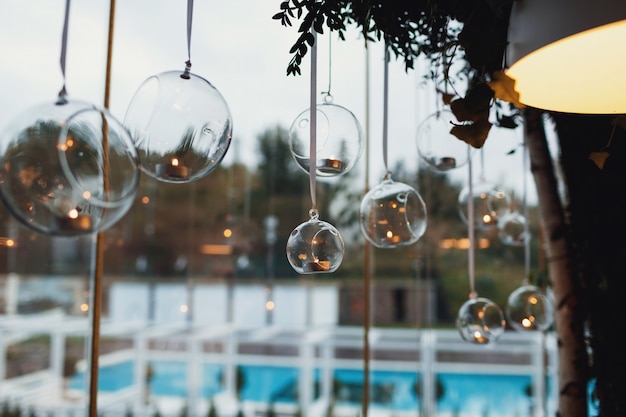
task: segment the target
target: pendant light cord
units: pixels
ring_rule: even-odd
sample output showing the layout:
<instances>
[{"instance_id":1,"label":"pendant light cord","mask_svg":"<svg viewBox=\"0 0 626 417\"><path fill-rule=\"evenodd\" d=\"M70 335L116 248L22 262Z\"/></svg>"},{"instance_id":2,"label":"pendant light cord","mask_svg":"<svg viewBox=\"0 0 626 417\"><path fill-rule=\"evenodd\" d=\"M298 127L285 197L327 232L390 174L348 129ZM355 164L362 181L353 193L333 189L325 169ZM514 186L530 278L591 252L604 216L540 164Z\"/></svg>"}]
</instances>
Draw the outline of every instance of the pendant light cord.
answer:
<instances>
[{"instance_id":1,"label":"pendant light cord","mask_svg":"<svg viewBox=\"0 0 626 417\"><path fill-rule=\"evenodd\" d=\"M388 80L389 76L388 72L389 62L389 48L386 42L385 44L384 65L384 73L383 96L383 130L382 134L383 142L383 159L385 171L385 179L389 179L391 173L388 166L388 84Z\"/></svg>"},{"instance_id":2,"label":"pendant light cord","mask_svg":"<svg viewBox=\"0 0 626 417\"><path fill-rule=\"evenodd\" d=\"M471 149L468 144L468 197L467 205L468 215L468 239L469 243L468 248L468 271L470 290L469 298L476 298L477 294L475 288L475 244L475 222L473 186L473 172L471 156Z\"/></svg>"},{"instance_id":3,"label":"pendant light cord","mask_svg":"<svg viewBox=\"0 0 626 417\"><path fill-rule=\"evenodd\" d=\"M316 197L316 159L317 161L316 148L317 98L316 99L317 89L317 37L315 31L311 30L315 41L311 47L311 68L310 91L310 138L309 165L310 193L312 204L311 215L316 214L317 212Z\"/></svg>"},{"instance_id":4,"label":"pendant light cord","mask_svg":"<svg viewBox=\"0 0 626 417\"><path fill-rule=\"evenodd\" d=\"M66 0L66 4L65 11L61 45L60 64L61 71L62 73L63 83L61 91L59 93L59 102L64 102L67 95L66 84L66 58L67 46L68 30L69 22L70 0Z\"/></svg>"}]
</instances>

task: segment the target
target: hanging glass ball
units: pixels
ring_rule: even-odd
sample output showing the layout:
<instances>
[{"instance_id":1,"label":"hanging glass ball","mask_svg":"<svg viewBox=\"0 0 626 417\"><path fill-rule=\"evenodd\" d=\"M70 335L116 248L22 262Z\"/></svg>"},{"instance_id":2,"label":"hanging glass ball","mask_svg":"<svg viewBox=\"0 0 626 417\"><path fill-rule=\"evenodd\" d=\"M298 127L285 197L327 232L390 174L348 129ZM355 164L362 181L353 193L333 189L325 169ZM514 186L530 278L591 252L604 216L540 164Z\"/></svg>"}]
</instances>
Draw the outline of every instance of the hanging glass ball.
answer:
<instances>
[{"instance_id":1,"label":"hanging glass ball","mask_svg":"<svg viewBox=\"0 0 626 417\"><path fill-rule=\"evenodd\" d=\"M524 285L512 292L509 296L507 301L506 312L509 324L517 331L544 331L550 328L554 320L554 307L551 298L547 295L538 287L531 285Z\"/></svg>"},{"instance_id":2,"label":"hanging glass ball","mask_svg":"<svg viewBox=\"0 0 626 417\"><path fill-rule=\"evenodd\" d=\"M419 193L411 186L387 178L367 193L362 200L360 208L360 223L363 234L374 246L381 248L391 248L413 244L424 234L427 224L427 209Z\"/></svg>"},{"instance_id":3,"label":"hanging glass ball","mask_svg":"<svg viewBox=\"0 0 626 417\"><path fill-rule=\"evenodd\" d=\"M499 219L509 213L511 201L508 193L498 185L483 181L472 185L474 216L474 227L479 230L485 230L497 227ZM470 193L469 186L465 186L458 195L458 207L460 216L464 223L468 224L469 220L468 207L468 201L470 197Z\"/></svg>"},{"instance_id":4,"label":"hanging glass ball","mask_svg":"<svg viewBox=\"0 0 626 417\"><path fill-rule=\"evenodd\" d=\"M324 103L317 105L316 118L316 175L322 177L332 177L344 174L353 167L361 155L363 148L363 134L360 124L352 112L341 106L332 103L329 98ZM289 143L291 154L298 165L307 173L310 169L310 108L297 115L291 126L289 132Z\"/></svg>"},{"instance_id":5,"label":"hanging glass ball","mask_svg":"<svg viewBox=\"0 0 626 417\"><path fill-rule=\"evenodd\" d=\"M141 84L132 99L127 111L124 122L131 134L138 150L142 170L152 177L165 182L184 183L197 180L209 174L219 165L228 150L232 136L232 117L226 102L220 93L208 80L187 71L183 73L176 71L164 72L149 78Z\"/></svg>"},{"instance_id":6,"label":"hanging glass ball","mask_svg":"<svg viewBox=\"0 0 626 417\"><path fill-rule=\"evenodd\" d=\"M436 112L429 116L420 123L417 130L417 149L421 160L426 163L428 167L435 171L444 172L463 166L468 163L468 145L450 133L454 123L458 123L457 119L450 110L445 109Z\"/></svg>"},{"instance_id":7,"label":"hanging glass ball","mask_svg":"<svg viewBox=\"0 0 626 417\"><path fill-rule=\"evenodd\" d=\"M498 234L502 243L509 246L524 246L530 237L530 234L528 230L528 222L525 216L516 211L515 212L511 212L505 215L498 220Z\"/></svg>"},{"instance_id":8,"label":"hanging glass ball","mask_svg":"<svg viewBox=\"0 0 626 417\"><path fill-rule=\"evenodd\" d=\"M492 301L486 298L478 297L471 297L460 307L457 318L457 327L463 340L476 344L487 344L496 341L505 329L505 320L502 310Z\"/></svg>"},{"instance_id":9,"label":"hanging glass ball","mask_svg":"<svg viewBox=\"0 0 626 417\"><path fill-rule=\"evenodd\" d=\"M132 205L139 180L139 161L129 133L122 124L105 111L85 102L69 100L61 96L56 103L43 104L20 114L0 135L0 195L8 209L20 222L37 231L49 235L68 236L86 234L106 229L118 221Z\"/></svg>"},{"instance_id":10,"label":"hanging glass ball","mask_svg":"<svg viewBox=\"0 0 626 417\"><path fill-rule=\"evenodd\" d=\"M288 259L293 269L300 274L329 273L336 271L342 263L344 252L344 241L337 229L332 225L324 221L320 220L316 210L311 210L309 220L301 224L292 231L288 240L286 250Z\"/></svg>"}]
</instances>

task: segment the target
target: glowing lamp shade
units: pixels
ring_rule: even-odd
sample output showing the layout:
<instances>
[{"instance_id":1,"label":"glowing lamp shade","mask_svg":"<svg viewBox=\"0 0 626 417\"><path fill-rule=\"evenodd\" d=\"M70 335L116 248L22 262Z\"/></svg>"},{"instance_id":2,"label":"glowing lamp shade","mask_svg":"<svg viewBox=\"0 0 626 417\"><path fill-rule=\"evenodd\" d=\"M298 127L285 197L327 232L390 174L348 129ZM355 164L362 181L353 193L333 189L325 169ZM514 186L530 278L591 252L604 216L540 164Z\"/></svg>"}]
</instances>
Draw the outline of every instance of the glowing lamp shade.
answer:
<instances>
[{"instance_id":1,"label":"glowing lamp shade","mask_svg":"<svg viewBox=\"0 0 626 417\"><path fill-rule=\"evenodd\" d=\"M345 248L343 239L337 229L332 225L319 219L316 213L313 213L308 221L301 224L293 230L288 240L286 248L287 256L288 260L295 271L301 274L330 273L336 271L342 263Z\"/></svg>"},{"instance_id":2,"label":"glowing lamp shade","mask_svg":"<svg viewBox=\"0 0 626 417\"><path fill-rule=\"evenodd\" d=\"M487 344L495 341L504 333L505 327L505 321L503 312L494 302L486 298L480 297L472 297L463 304L459 310L457 318L457 328L463 340L475 344Z\"/></svg>"},{"instance_id":3,"label":"glowing lamp shade","mask_svg":"<svg viewBox=\"0 0 626 417\"><path fill-rule=\"evenodd\" d=\"M626 50L617 46L626 43L626 3L622 0L600 0L596 1L580 0L526 0L514 2L509 29L508 61L512 64L506 74L516 81L515 88L520 94L520 103L547 110L572 113L599 114L626 113L626 100L623 95L626 90Z\"/></svg>"},{"instance_id":4,"label":"glowing lamp shade","mask_svg":"<svg viewBox=\"0 0 626 417\"><path fill-rule=\"evenodd\" d=\"M148 78L136 91L127 110L124 122L132 136L138 151L142 170L160 181L174 183L186 183L200 179L212 172L220 163L228 150L232 136L232 118L228 105L218 90L207 80L199 76L178 71L168 71Z\"/></svg>"},{"instance_id":5,"label":"glowing lamp shade","mask_svg":"<svg viewBox=\"0 0 626 417\"><path fill-rule=\"evenodd\" d=\"M18 116L0 135L0 195L7 208L17 220L35 231L54 236L72 236L92 233L108 228L119 220L132 205L139 181L139 161L129 133L123 126L106 111L84 102L64 99L54 103L45 104L32 108Z\"/></svg>"},{"instance_id":6,"label":"glowing lamp shade","mask_svg":"<svg viewBox=\"0 0 626 417\"><path fill-rule=\"evenodd\" d=\"M363 235L375 246L381 248L391 248L413 244L424 234L427 226L427 211L426 206L419 193L412 187L406 184L386 179L368 192L362 200L360 208L360 224Z\"/></svg>"}]
</instances>

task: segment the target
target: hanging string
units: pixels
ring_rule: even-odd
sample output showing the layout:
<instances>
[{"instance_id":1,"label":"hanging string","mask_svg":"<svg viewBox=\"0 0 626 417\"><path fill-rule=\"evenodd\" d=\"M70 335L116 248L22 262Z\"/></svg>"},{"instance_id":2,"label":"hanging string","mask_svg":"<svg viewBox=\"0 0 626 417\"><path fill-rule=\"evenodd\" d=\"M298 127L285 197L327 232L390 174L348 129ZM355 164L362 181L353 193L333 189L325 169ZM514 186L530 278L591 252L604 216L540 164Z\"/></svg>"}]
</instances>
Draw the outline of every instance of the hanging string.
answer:
<instances>
[{"instance_id":1,"label":"hanging string","mask_svg":"<svg viewBox=\"0 0 626 417\"><path fill-rule=\"evenodd\" d=\"M481 147L480 152L480 162L481 164L480 169L480 173L479 180L482 182L486 181L485 180L485 170L484 151L484 147Z\"/></svg>"},{"instance_id":2,"label":"hanging string","mask_svg":"<svg viewBox=\"0 0 626 417\"><path fill-rule=\"evenodd\" d=\"M309 166L310 192L312 203L311 215L316 215L317 211L316 198L316 162L317 158L316 151L316 137L317 101L316 97L317 91L317 38L316 33L313 29L312 32L315 41L311 47L311 68L310 91L310 153Z\"/></svg>"},{"instance_id":3,"label":"hanging string","mask_svg":"<svg viewBox=\"0 0 626 417\"><path fill-rule=\"evenodd\" d=\"M62 71L63 85L61 90L59 93L59 103L65 103L67 94L66 85L66 58L67 44L68 32L69 20L70 0L66 0L66 5L65 12L61 46L60 63L61 73Z\"/></svg>"},{"instance_id":4,"label":"hanging string","mask_svg":"<svg viewBox=\"0 0 626 417\"><path fill-rule=\"evenodd\" d=\"M383 159L385 170L385 178L388 179L391 174L388 167L388 99L388 81L389 53L389 49L387 43L385 43L384 66L384 77L383 100Z\"/></svg>"},{"instance_id":5,"label":"hanging string","mask_svg":"<svg viewBox=\"0 0 626 417\"><path fill-rule=\"evenodd\" d=\"M530 265L531 251L530 242L531 244L529 225L529 211L527 201L527 182L528 160L528 148L525 138L523 144L523 191L522 200L523 214L526 221L524 228L524 236L525 240L524 245L524 279L523 284L528 286L530 278Z\"/></svg>"},{"instance_id":6,"label":"hanging string","mask_svg":"<svg viewBox=\"0 0 626 417\"><path fill-rule=\"evenodd\" d=\"M327 104L328 103L332 102L331 86L332 74L332 37L330 33L329 34L329 39L328 66L328 86L327 91L323 91L322 93L324 96L324 100Z\"/></svg>"},{"instance_id":7,"label":"hanging string","mask_svg":"<svg viewBox=\"0 0 626 417\"><path fill-rule=\"evenodd\" d=\"M181 77L185 79L189 79L190 75L189 74L192 66L191 61L191 37L192 33L193 11L193 6L194 0L188 0L187 5L187 47L188 59L185 64L186 65L185 70Z\"/></svg>"},{"instance_id":8,"label":"hanging string","mask_svg":"<svg viewBox=\"0 0 626 417\"><path fill-rule=\"evenodd\" d=\"M474 207L473 184L473 175L471 155L471 149L468 144L468 180L469 196L467 204L468 214L468 238L469 242L468 249L468 271L470 290L470 298L475 298L477 295L475 289L475 271L474 258L475 242Z\"/></svg>"},{"instance_id":9,"label":"hanging string","mask_svg":"<svg viewBox=\"0 0 626 417\"><path fill-rule=\"evenodd\" d=\"M371 276L373 267L372 264L372 246L368 239L364 239L364 244L363 248L364 254L363 260L364 270L364 285L363 289L364 293L363 330L363 386L362 417L368 417L369 393L370 384L369 379L370 357L369 333L371 322ZM370 115L370 77L369 50L366 38L365 59L365 188L364 193L368 192L370 187L369 180L369 176L370 166L369 162L370 146L370 131L369 127Z\"/></svg>"}]
</instances>

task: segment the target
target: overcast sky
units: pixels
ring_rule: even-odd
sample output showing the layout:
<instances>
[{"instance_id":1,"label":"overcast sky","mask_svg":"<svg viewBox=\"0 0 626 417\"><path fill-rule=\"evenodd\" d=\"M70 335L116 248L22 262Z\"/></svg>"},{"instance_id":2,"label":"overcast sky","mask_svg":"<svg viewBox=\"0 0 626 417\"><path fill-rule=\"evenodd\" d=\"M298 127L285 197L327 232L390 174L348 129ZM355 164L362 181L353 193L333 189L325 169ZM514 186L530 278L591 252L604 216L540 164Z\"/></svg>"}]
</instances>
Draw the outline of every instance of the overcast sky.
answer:
<instances>
[{"instance_id":1,"label":"overcast sky","mask_svg":"<svg viewBox=\"0 0 626 417\"><path fill-rule=\"evenodd\" d=\"M279 124L287 128L300 112L309 108L310 62L307 55L302 66L302 77L286 76L286 68L290 58L289 50L297 35L297 27L285 28L271 17L279 10L280 0L247 0L207 1L195 0L191 52L192 72L209 80L222 94L229 105L234 121L234 144L223 162L228 163L236 159L255 164L256 136L265 129ZM20 113L37 104L54 101L63 83L59 63L65 0L0 0L0 129ZM134 0L117 2L110 111L122 121L127 107L138 86L148 77L168 70L182 70L187 57L186 32L186 1L159 1ZM71 5L66 77L69 96L99 105L103 103L109 4L103 0L75 1ZM409 168L416 168L419 160L415 138L418 124L435 110L434 86L420 87L423 75L420 71L405 73L403 62L391 60L389 94L389 166L402 159ZM331 79L334 102L351 110L365 128L366 102L366 54L363 41L357 29L347 31L347 42L340 42L333 33ZM520 196L523 182L521 152L507 157L508 151L518 146L522 139L520 133L493 128L484 150L485 179L515 188ZM371 45L369 53L370 85L370 130L372 181L376 182L382 173L382 122L383 50L381 45ZM318 92L328 87L329 64L328 35L318 38ZM461 167L451 174L457 181L465 181L467 170ZM534 186L529 176L529 201L534 201ZM478 173L480 158L473 159Z\"/></svg>"}]
</instances>

